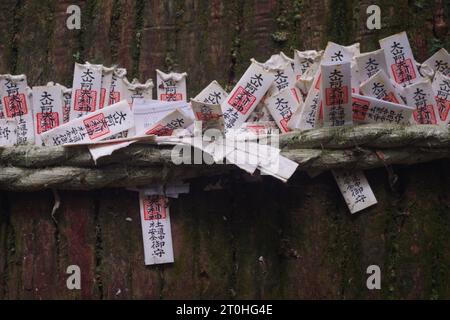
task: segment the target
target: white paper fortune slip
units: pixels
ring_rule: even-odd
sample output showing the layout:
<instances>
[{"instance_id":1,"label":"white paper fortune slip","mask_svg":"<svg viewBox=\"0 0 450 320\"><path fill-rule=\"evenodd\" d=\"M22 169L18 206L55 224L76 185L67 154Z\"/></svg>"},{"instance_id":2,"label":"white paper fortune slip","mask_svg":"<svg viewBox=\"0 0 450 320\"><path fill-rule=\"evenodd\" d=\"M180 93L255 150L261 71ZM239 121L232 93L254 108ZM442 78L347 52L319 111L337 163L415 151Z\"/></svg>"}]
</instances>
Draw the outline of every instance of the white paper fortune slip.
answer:
<instances>
[{"instance_id":1,"label":"white paper fortune slip","mask_svg":"<svg viewBox=\"0 0 450 320\"><path fill-rule=\"evenodd\" d=\"M42 145L41 133L57 127L63 123L63 105L64 101L62 87L58 85L50 85L45 86L39 86L33 87L33 109L35 136L35 145Z\"/></svg>"},{"instance_id":2,"label":"white paper fortune slip","mask_svg":"<svg viewBox=\"0 0 450 320\"><path fill-rule=\"evenodd\" d=\"M450 76L450 54L443 48L439 50L423 63L423 65L426 65L430 67L436 72L440 72L444 75L446 76Z\"/></svg>"},{"instance_id":3,"label":"white paper fortune slip","mask_svg":"<svg viewBox=\"0 0 450 320\"><path fill-rule=\"evenodd\" d=\"M415 108L415 111L413 113L414 119L417 124L440 124L441 122L438 116L438 110L437 105L430 81L426 80L427 81L422 81L406 87L404 88L403 93L406 99L407 105Z\"/></svg>"},{"instance_id":4,"label":"white paper fortune slip","mask_svg":"<svg viewBox=\"0 0 450 320\"><path fill-rule=\"evenodd\" d=\"M171 136L174 132L176 130L180 129L184 129L188 127L193 124L193 120L186 115L181 111L179 109L175 109L175 110L171 112L159 121L143 131L144 132L138 132L137 136L142 135Z\"/></svg>"},{"instance_id":5,"label":"white paper fortune slip","mask_svg":"<svg viewBox=\"0 0 450 320\"><path fill-rule=\"evenodd\" d=\"M388 101L399 104L399 103L403 103L398 91L391 82L391 81L383 70L380 70L360 85L360 90L364 95Z\"/></svg>"},{"instance_id":6,"label":"white paper fortune slip","mask_svg":"<svg viewBox=\"0 0 450 320\"><path fill-rule=\"evenodd\" d=\"M301 76L306 73L308 69L314 68L313 74L316 71L319 65L321 57L322 57L323 51L310 50L304 51L294 50L294 71L297 81L300 80Z\"/></svg>"},{"instance_id":7,"label":"white paper fortune slip","mask_svg":"<svg viewBox=\"0 0 450 320\"><path fill-rule=\"evenodd\" d=\"M141 223L143 239L145 261L145 265L150 265L168 263L173 263L174 261L172 239L169 208L168 205L168 200L165 196L159 195L145 195L145 191L140 191L139 196Z\"/></svg>"},{"instance_id":8,"label":"white paper fortune slip","mask_svg":"<svg viewBox=\"0 0 450 320\"><path fill-rule=\"evenodd\" d=\"M379 50L368 52L355 56L355 60L359 71L358 73L360 82L364 82L365 81L374 75L380 70L382 70L387 74L388 72L385 58L384 49L379 49Z\"/></svg>"},{"instance_id":9,"label":"white paper fortune slip","mask_svg":"<svg viewBox=\"0 0 450 320\"><path fill-rule=\"evenodd\" d=\"M350 62L345 62L341 63L321 63L321 94L322 98L324 126L329 127L348 125L353 124L352 109L351 84L351 77Z\"/></svg>"},{"instance_id":10,"label":"white paper fortune slip","mask_svg":"<svg viewBox=\"0 0 450 320\"><path fill-rule=\"evenodd\" d=\"M102 78L102 65L92 65L88 63L84 64L75 63L71 99L72 97L69 119L72 120L92 112L99 110L100 101Z\"/></svg>"},{"instance_id":11,"label":"white paper fortune slip","mask_svg":"<svg viewBox=\"0 0 450 320\"><path fill-rule=\"evenodd\" d=\"M383 39L379 40L380 46L384 51L388 70L390 76L398 85L405 86L413 84L421 80L411 48L405 31Z\"/></svg>"},{"instance_id":12,"label":"white paper fortune slip","mask_svg":"<svg viewBox=\"0 0 450 320\"><path fill-rule=\"evenodd\" d=\"M301 94L298 89L294 88L286 88L278 93L266 99L265 102L267 108L274 119L281 132L284 133L289 132L288 123L291 117L296 111L299 107L301 102Z\"/></svg>"},{"instance_id":13,"label":"white paper fortune slip","mask_svg":"<svg viewBox=\"0 0 450 320\"><path fill-rule=\"evenodd\" d=\"M225 101L221 105L223 111L226 130L240 127L241 124L245 122L251 113L266 93L269 88L272 84L274 77L273 72L268 71L253 59L251 64L244 74L230 93Z\"/></svg>"},{"instance_id":14,"label":"white paper fortune slip","mask_svg":"<svg viewBox=\"0 0 450 320\"><path fill-rule=\"evenodd\" d=\"M441 72L437 71L435 75L433 80L432 87L437 105L440 120L442 125L448 125L450 122L450 113L449 115L450 107L450 77L444 76Z\"/></svg>"},{"instance_id":15,"label":"white paper fortune slip","mask_svg":"<svg viewBox=\"0 0 450 320\"><path fill-rule=\"evenodd\" d=\"M132 128L134 125L134 116L127 102L124 100L111 106L70 121L58 127L42 133L42 139L45 145L50 146L68 144L82 144L87 142L98 141L109 137L122 131Z\"/></svg>"},{"instance_id":16,"label":"white paper fortune slip","mask_svg":"<svg viewBox=\"0 0 450 320\"><path fill-rule=\"evenodd\" d=\"M268 96L276 94L282 90L287 88L291 88L295 86L296 79L293 67L293 60L291 63L291 59L285 55L280 53L271 56L263 65L266 68L274 71L274 80L268 91Z\"/></svg>"},{"instance_id":17,"label":"white paper fortune slip","mask_svg":"<svg viewBox=\"0 0 450 320\"><path fill-rule=\"evenodd\" d=\"M222 110L220 104L212 104L194 100L195 99L191 99L191 104L194 115L196 120L202 121L202 130L204 131L210 129L215 129L219 130L223 132L224 128L224 124Z\"/></svg>"},{"instance_id":18,"label":"white paper fortune slip","mask_svg":"<svg viewBox=\"0 0 450 320\"><path fill-rule=\"evenodd\" d=\"M222 88L218 82L214 80L196 96L195 95L194 100L212 104L219 104L219 105L225 100L228 95L224 89Z\"/></svg>"},{"instance_id":19,"label":"white paper fortune slip","mask_svg":"<svg viewBox=\"0 0 450 320\"><path fill-rule=\"evenodd\" d=\"M370 97L356 94L352 94L353 120L356 123L381 123L404 124L409 124L411 120L413 112L415 109L411 107L382 100L377 99Z\"/></svg>"},{"instance_id":20,"label":"white paper fortune slip","mask_svg":"<svg viewBox=\"0 0 450 320\"><path fill-rule=\"evenodd\" d=\"M187 73L177 73L173 72L169 73L165 73L157 69L156 71L157 75L157 98L162 101L187 101L186 81Z\"/></svg>"},{"instance_id":21,"label":"white paper fortune slip","mask_svg":"<svg viewBox=\"0 0 450 320\"><path fill-rule=\"evenodd\" d=\"M17 122L17 127L16 131L17 137L16 143L19 145L34 144L35 137L34 134L34 129L32 111L32 105L30 95L31 91L27 86L27 80L25 75L11 75L8 74L4 75L0 75L0 98L1 96L4 112L5 119L15 119Z\"/></svg>"},{"instance_id":22,"label":"white paper fortune slip","mask_svg":"<svg viewBox=\"0 0 450 320\"><path fill-rule=\"evenodd\" d=\"M17 124L15 119L11 120L5 119L0 119L0 147L12 146L16 144L17 135L16 134L16 128Z\"/></svg>"},{"instance_id":23,"label":"white paper fortune slip","mask_svg":"<svg viewBox=\"0 0 450 320\"><path fill-rule=\"evenodd\" d=\"M362 210L377 203L377 201L369 185L367 180L362 171L337 170L333 170L332 172L340 190L350 211L352 214Z\"/></svg>"}]
</instances>

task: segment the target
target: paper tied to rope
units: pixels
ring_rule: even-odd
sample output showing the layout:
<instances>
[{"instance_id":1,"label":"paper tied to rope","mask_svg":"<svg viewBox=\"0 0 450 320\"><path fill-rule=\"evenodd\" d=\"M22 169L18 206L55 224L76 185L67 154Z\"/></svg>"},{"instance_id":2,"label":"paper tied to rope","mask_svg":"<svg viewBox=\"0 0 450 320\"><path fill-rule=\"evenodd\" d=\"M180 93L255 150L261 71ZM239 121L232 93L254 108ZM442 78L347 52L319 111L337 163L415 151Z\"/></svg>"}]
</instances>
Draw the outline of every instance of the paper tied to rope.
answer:
<instances>
[{"instance_id":1,"label":"paper tied to rope","mask_svg":"<svg viewBox=\"0 0 450 320\"><path fill-rule=\"evenodd\" d=\"M215 80L214 80L206 87L196 96L195 95L194 100L206 103L215 104L219 104L219 105L226 99L228 95L227 93L219 83Z\"/></svg>"},{"instance_id":2,"label":"paper tied to rope","mask_svg":"<svg viewBox=\"0 0 450 320\"><path fill-rule=\"evenodd\" d=\"M213 104L195 100L191 98L191 106L196 120L201 122L203 131L210 129L215 129L221 131L219 132L224 132L224 123L222 110L220 104Z\"/></svg>"},{"instance_id":3,"label":"paper tied to rope","mask_svg":"<svg viewBox=\"0 0 450 320\"><path fill-rule=\"evenodd\" d=\"M125 130L132 128L134 125L134 116L127 102L124 100L109 107L82 116L41 134L43 142L46 146L63 145L68 143L73 144L82 144L87 142L100 141Z\"/></svg>"},{"instance_id":4,"label":"paper tied to rope","mask_svg":"<svg viewBox=\"0 0 450 320\"><path fill-rule=\"evenodd\" d=\"M384 49L380 49L373 51L364 53L357 55L354 57L359 71L358 76L359 74L359 80L361 83L367 80L377 73L380 69L386 74L388 73L386 61L385 56Z\"/></svg>"},{"instance_id":5,"label":"paper tied to rope","mask_svg":"<svg viewBox=\"0 0 450 320\"><path fill-rule=\"evenodd\" d=\"M2 101L3 111L5 119L12 119L16 120L16 132L17 136L16 141L16 145L25 145L34 144L35 138L34 131L32 99L32 92L27 83L27 79L25 75L14 75L7 74L3 75L0 75L0 97Z\"/></svg>"},{"instance_id":6,"label":"paper tied to rope","mask_svg":"<svg viewBox=\"0 0 450 320\"><path fill-rule=\"evenodd\" d=\"M35 141L36 145L41 145L43 144L41 136L42 133L57 127L63 123L64 111L64 99L62 86L58 85L48 85L46 86L37 86L33 87L33 109L35 137Z\"/></svg>"},{"instance_id":7,"label":"paper tied to rope","mask_svg":"<svg viewBox=\"0 0 450 320\"><path fill-rule=\"evenodd\" d=\"M432 87L435 99L437 106L439 118L442 125L447 126L450 122L450 77L445 76L444 74L437 70L433 80Z\"/></svg>"},{"instance_id":8,"label":"paper tied to rope","mask_svg":"<svg viewBox=\"0 0 450 320\"><path fill-rule=\"evenodd\" d=\"M225 124L226 131L227 130L240 127L244 123L271 86L274 80L274 72L267 70L259 63L252 59L252 63L224 101L221 103Z\"/></svg>"},{"instance_id":9,"label":"paper tied to rope","mask_svg":"<svg viewBox=\"0 0 450 320\"><path fill-rule=\"evenodd\" d=\"M406 99L407 105L414 107L413 118L416 124L442 124L441 118L439 117L439 113L438 108L432 86L430 80L423 80L412 85L406 86L403 91L404 96Z\"/></svg>"},{"instance_id":10,"label":"paper tied to rope","mask_svg":"<svg viewBox=\"0 0 450 320\"><path fill-rule=\"evenodd\" d=\"M288 122L292 116L302 104L302 97L300 91L295 87L293 88L287 88L270 97L265 100L265 104L270 113L281 132L284 133L291 131L288 126Z\"/></svg>"},{"instance_id":11,"label":"paper tied to rope","mask_svg":"<svg viewBox=\"0 0 450 320\"><path fill-rule=\"evenodd\" d=\"M157 79L157 99L163 101L186 101L187 99L186 81L187 73L175 73L177 72L164 73L163 71L156 69Z\"/></svg>"},{"instance_id":12,"label":"paper tied to rope","mask_svg":"<svg viewBox=\"0 0 450 320\"><path fill-rule=\"evenodd\" d=\"M441 73L445 76L450 76L450 55L445 48L442 48L436 52L428 59L422 64L422 66L426 66L430 68L434 71L434 73L440 72Z\"/></svg>"}]
</instances>

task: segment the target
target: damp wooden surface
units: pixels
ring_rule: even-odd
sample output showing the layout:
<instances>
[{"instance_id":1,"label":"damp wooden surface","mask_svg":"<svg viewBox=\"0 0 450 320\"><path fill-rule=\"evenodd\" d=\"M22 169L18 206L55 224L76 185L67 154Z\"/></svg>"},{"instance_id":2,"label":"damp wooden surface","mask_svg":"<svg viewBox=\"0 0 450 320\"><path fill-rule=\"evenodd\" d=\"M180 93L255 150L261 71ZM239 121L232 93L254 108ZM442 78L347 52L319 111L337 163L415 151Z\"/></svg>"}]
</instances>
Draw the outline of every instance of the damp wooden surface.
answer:
<instances>
[{"instance_id":1,"label":"damp wooden surface","mask_svg":"<svg viewBox=\"0 0 450 320\"><path fill-rule=\"evenodd\" d=\"M157 299L186 298L262 299L277 298L324 298L339 299L414 298L429 299L450 297L450 244L447 238L450 228L450 169L448 160L424 164L368 170L366 174L378 201L377 205L355 215L350 214L330 173L324 173L313 179L302 173L297 173L287 185L265 176L260 182L247 182L239 173L219 178L200 178L191 183L191 192L170 201L175 264L144 266L137 193L121 189L106 189L91 191L60 191L61 206L52 218L53 195L51 191L27 193L2 192L0 211L0 260L0 299L25 298L33 299L54 298L122 299L141 298ZM366 267L374 264L380 266L382 274L382 290L369 291L366 287ZM65 269L70 265L78 265L81 269L81 290L67 290ZM222 190L203 191L207 185L222 185Z\"/></svg>"},{"instance_id":2,"label":"damp wooden surface","mask_svg":"<svg viewBox=\"0 0 450 320\"><path fill-rule=\"evenodd\" d=\"M137 194L121 189L60 192L61 206L52 219L53 194L49 191L26 193L1 191L0 196L0 298L117 299L140 298L365 298L450 298L450 244L447 238L450 230L449 160L440 160L425 164L368 170L366 172L379 204L359 214L350 215L331 175L327 172L313 179L300 172L286 186L266 176L261 183L245 183L240 175L229 175L223 178L224 190L204 192L202 188L210 182L207 177L193 180L191 193L170 202L176 262L172 265L144 267ZM128 0L85 1L53 0L3 0L0 6L0 73L26 73L31 85L43 85L52 80L70 87L74 61L121 65L128 69L129 78L155 78L155 69L185 71L189 74L188 92L193 97L214 78L223 86L231 86L243 74L252 56L261 61L281 50L292 57L292 49L320 49L330 40L346 45L359 40L363 51L378 49L378 39L403 30L407 31L417 60L422 62L439 47L450 48L449 21L450 4L444 0L424 1L340 1L334 0L258 1L180 0L158 1ZM372 264L378 264L382 271L382 290L366 290L366 267ZM369 31L366 26L366 7L376 3L382 8L382 29ZM80 265L82 272L82 290L67 290L65 269L72 264ZM66 8L77 3L82 9L82 30L66 29Z\"/></svg>"}]
</instances>

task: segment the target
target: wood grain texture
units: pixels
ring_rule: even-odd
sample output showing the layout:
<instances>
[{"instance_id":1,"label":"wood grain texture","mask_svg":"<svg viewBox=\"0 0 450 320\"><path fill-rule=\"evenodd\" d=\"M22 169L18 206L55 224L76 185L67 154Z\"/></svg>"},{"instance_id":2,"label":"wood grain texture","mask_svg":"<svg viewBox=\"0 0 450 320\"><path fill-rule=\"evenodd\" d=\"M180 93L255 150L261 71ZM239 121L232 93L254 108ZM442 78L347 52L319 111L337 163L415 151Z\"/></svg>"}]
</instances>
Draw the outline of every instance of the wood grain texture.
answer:
<instances>
[{"instance_id":1,"label":"wood grain texture","mask_svg":"<svg viewBox=\"0 0 450 320\"><path fill-rule=\"evenodd\" d=\"M51 218L54 196L51 191L22 192L0 191L0 298L118 299L141 298L157 299L182 298L360 298L364 299L397 298L450 299L450 246L447 238L450 230L449 160L438 160L430 163L407 166L391 166L365 171L379 203L358 215L350 215L331 175L325 172L313 179L299 172L286 185L265 176L260 182L248 182L246 177L234 172L218 177L202 177L192 181L190 193L170 200L175 258L174 265L144 267L137 196L134 192L111 188L93 191L60 191L61 206ZM293 49L322 49L329 40L346 45L359 40L363 52L378 48L378 39L403 30L407 31L416 58L420 63L440 47L450 48L449 23L450 6L448 1L324 0L205 1L195 0L83 0L5 0L0 2L0 73L27 73L30 85L44 85L48 80L71 86L74 62L85 60L108 65L117 64L127 68L129 78L137 77L141 81L155 77L155 68L188 72L188 94L193 97L214 78L224 86L232 86L247 68L251 56L263 61L281 50L292 57ZM369 264L378 264L382 271L382 290L370 291L365 288L366 269ZM368 4L378 4L382 11L382 30L366 30L366 10ZM82 290L66 289L66 267L72 264L80 265L82 272ZM66 7L77 3L82 11L82 30L66 29ZM205 186L219 182L224 189L204 192Z\"/></svg>"}]
</instances>

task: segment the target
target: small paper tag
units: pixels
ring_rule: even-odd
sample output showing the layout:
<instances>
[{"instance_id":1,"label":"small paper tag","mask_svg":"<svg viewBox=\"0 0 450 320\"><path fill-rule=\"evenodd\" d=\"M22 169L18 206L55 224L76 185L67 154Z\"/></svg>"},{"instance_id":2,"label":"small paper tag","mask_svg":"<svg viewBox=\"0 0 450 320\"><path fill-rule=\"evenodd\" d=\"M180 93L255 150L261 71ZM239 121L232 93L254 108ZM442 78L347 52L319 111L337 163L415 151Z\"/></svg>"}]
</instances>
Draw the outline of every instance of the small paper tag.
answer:
<instances>
[{"instance_id":1,"label":"small paper tag","mask_svg":"<svg viewBox=\"0 0 450 320\"><path fill-rule=\"evenodd\" d=\"M426 80L427 81L422 81L406 87L404 88L403 93L406 99L408 106L415 107L413 114L414 121L418 124L439 124L441 123L438 110L437 105L430 81Z\"/></svg>"},{"instance_id":2,"label":"small paper tag","mask_svg":"<svg viewBox=\"0 0 450 320\"><path fill-rule=\"evenodd\" d=\"M388 70L391 78L398 84L404 87L415 83L421 80L411 48L405 31L383 39L379 40L380 46L384 51Z\"/></svg>"},{"instance_id":3,"label":"small paper tag","mask_svg":"<svg viewBox=\"0 0 450 320\"><path fill-rule=\"evenodd\" d=\"M225 100L221 105L223 112L226 130L240 127L241 124L245 122L251 113L263 97L271 85L274 79L273 73L265 70L261 65L254 61L253 60L249 67Z\"/></svg>"},{"instance_id":4,"label":"small paper tag","mask_svg":"<svg viewBox=\"0 0 450 320\"><path fill-rule=\"evenodd\" d=\"M398 104L403 104L403 101L400 96L398 92L386 74L383 70L379 70L376 74L371 77L361 84L360 91L366 96L374 97L374 98L392 102Z\"/></svg>"},{"instance_id":5,"label":"small paper tag","mask_svg":"<svg viewBox=\"0 0 450 320\"><path fill-rule=\"evenodd\" d=\"M446 125L450 124L450 77L444 76L441 72L437 71L433 80L432 87L437 105L439 117L441 124Z\"/></svg>"},{"instance_id":6,"label":"small paper tag","mask_svg":"<svg viewBox=\"0 0 450 320\"><path fill-rule=\"evenodd\" d=\"M222 110L220 104L213 104L197 101L191 98L191 104L194 115L196 120L202 121L202 127L203 131L210 129L215 129L219 130L223 132L224 128L224 124Z\"/></svg>"},{"instance_id":7,"label":"small paper tag","mask_svg":"<svg viewBox=\"0 0 450 320\"><path fill-rule=\"evenodd\" d=\"M222 88L218 82L214 80L195 97L194 100L211 104L219 104L219 105L226 99L228 95L224 89Z\"/></svg>"},{"instance_id":8,"label":"small paper tag","mask_svg":"<svg viewBox=\"0 0 450 320\"><path fill-rule=\"evenodd\" d=\"M99 110L101 89L102 73L102 66L98 65L92 65L88 63L84 64L75 63L71 100L71 106L69 118L71 120L78 118L91 112Z\"/></svg>"},{"instance_id":9,"label":"small paper tag","mask_svg":"<svg viewBox=\"0 0 450 320\"><path fill-rule=\"evenodd\" d=\"M17 122L17 127L16 131L17 137L16 143L19 145L33 144L35 139L34 130L31 101L30 96L30 90L27 86L27 80L25 75L0 75L0 95L3 105L4 115L6 119L15 119Z\"/></svg>"},{"instance_id":10,"label":"small paper tag","mask_svg":"<svg viewBox=\"0 0 450 320\"><path fill-rule=\"evenodd\" d=\"M274 119L279 128L281 132L285 133L290 131L288 123L293 113L295 113L299 106L301 101L301 95L298 89L294 88L288 88L279 92L279 93L268 98L265 101L267 108Z\"/></svg>"},{"instance_id":11,"label":"small paper tag","mask_svg":"<svg viewBox=\"0 0 450 320\"><path fill-rule=\"evenodd\" d=\"M415 109L404 105L392 103L391 102L377 99L367 96L352 94L353 120L356 123L380 123L403 124L409 124L412 118L412 114Z\"/></svg>"},{"instance_id":12,"label":"small paper tag","mask_svg":"<svg viewBox=\"0 0 450 320\"><path fill-rule=\"evenodd\" d=\"M332 172L335 179L342 194L349 209L352 214L362 210L377 203L377 201L363 172L361 171L339 170L333 170Z\"/></svg>"},{"instance_id":13,"label":"small paper tag","mask_svg":"<svg viewBox=\"0 0 450 320\"><path fill-rule=\"evenodd\" d=\"M178 73L172 72L167 74L157 69L156 71L157 75L157 96L158 100L165 101L187 101L186 82L187 73Z\"/></svg>"},{"instance_id":14,"label":"small paper tag","mask_svg":"<svg viewBox=\"0 0 450 320\"><path fill-rule=\"evenodd\" d=\"M168 204L168 200L165 196L159 195L145 195L145 191L140 191L139 195L141 222L144 249L145 265L149 265L169 263L173 263L174 260L171 229L170 216Z\"/></svg>"},{"instance_id":15,"label":"small paper tag","mask_svg":"<svg viewBox=\"0 0 450 320\"><path fill-rule=\"evenodd\" d=\"M358 73L360 82L363 82L375 75L379 70L383 70L387 75L387 68L385 56L383 48L375 51L365 53L355 56L355 60L359 71Z\"/></svg>"},{"instance_id":16,"label":"small paper tag","mask_svg":"<svg viewBox=\"0 0 450 320\"><path fill-rule=\"evenodd\" d=\"M42 145L41 133L57 127L63 122L63 94L61 86L57 85L53 85L51 86L39 86L33 87L33 100L35 139L36 145Z\"/></svg>"},{"instance_id":17,"label":"small paper tag","mask_svg":"<svg viewBox=\"0 0 450 320\"><path fill-rule=\"evenodd\" d=\"M426 65L430 67L436 72L440 72L445 76L450 76L450 55L445 48L442 48L439 50L423 63L423 65Z\"/></svg>"},{"instance_id":18,"label":"small paper tag","mask_svg":"<svg viewBox=\"0 0 450 320\"><path fill-rule=\"evenodd\" d=\"M137 135L148 135L167 136L171 136L174 132L176 130L180 129L184 129L188 127L193 124L193 120L186 116L184 113L177 109L171 112L159 121L151 126L150 128L146 129L141 133Z\"/></svg>"},{"instance_id":19,"label":"small paper tag","mask_svg":"<svg viewBox=\"0 0 450 320\"><path fill-rule=\"evenodd\" d=\"M134 126L134 116L127 102L124 100L111 106L70 121L58 127L42 133L42 139L45 145L62 145L67 143L74 144L81 144L86 142L97 141L107 138L122 131L126 130Z\"/></svg>"},{"instance_id":20,"label":"small paper tag","mask_svg":"<svg viewBox=\"0 0 450 320\"><path fill-rule=\"evenodd\" d=\"M350 62L345 62L341 63L321 64L321 92L323 111L324 126L329 127L347 125L353 124L352 111L351 82L351 69Z\"/></svg>"}]
</instances>

